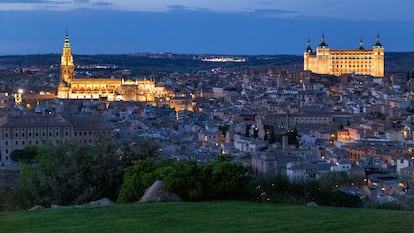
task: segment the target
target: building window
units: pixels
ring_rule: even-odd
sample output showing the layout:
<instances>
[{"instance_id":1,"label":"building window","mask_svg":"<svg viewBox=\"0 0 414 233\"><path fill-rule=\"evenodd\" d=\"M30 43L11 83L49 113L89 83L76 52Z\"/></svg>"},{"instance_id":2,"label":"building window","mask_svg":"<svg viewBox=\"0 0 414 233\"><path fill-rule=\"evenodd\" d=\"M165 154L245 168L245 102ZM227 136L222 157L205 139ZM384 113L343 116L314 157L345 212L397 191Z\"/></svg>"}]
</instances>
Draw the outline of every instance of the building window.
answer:
<instances>
[{"instance_id":1,"label":"building window","mask_svg":"<svg viewBox=\"0 0 414 233\"><path fill-rule=\"evenodd\" d=\"M15 145L18 145L18 141L15 141Z\"/></svg>"}]
</instances>

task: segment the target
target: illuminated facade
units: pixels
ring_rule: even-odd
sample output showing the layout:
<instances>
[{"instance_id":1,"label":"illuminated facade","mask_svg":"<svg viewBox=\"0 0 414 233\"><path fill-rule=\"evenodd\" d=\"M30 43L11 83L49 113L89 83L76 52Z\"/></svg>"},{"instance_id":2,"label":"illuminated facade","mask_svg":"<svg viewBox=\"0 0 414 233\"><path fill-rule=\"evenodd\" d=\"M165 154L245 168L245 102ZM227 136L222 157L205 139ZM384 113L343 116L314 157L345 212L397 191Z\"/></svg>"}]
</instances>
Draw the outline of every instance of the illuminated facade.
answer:
<instances>
[{"instance_id":1,"label":"illuminated facade","mask_svg":"<svg viewBox=\"0 0 414 233\"><path fill-rule=\"evenodd\" d=\"M364 49L361 38L359 48L354 50L334 50L329 48L325 41L324 35L322 35L322 39L315 52L314 53L311 47L310 42L308 39L307 47L304 53L304 69L319 74L327 74L339 76L346 74L369 75L376 77L384 77L384 49L380 41L379 34L376 38L376 42L371 49Z\"/></svg>"},{"instance_id":2,"label":"illuminated facade","mask_svg":"<svg viewBox=\"0 0 414 233\"><path fill-rule=\"evenodd\" d=\"M57 90L57 97L64 99L105 99L109 101L117 101L121 100L126 101L146 101L150 102L155 101L156 98L161 97L166 97L166 93L163 87L156 87L154 80L150 79L138 80L110 79L100 78L74 78L74 63L68 36L66 34L61 60L61 80Z\"/></svg>"}]
</instances>

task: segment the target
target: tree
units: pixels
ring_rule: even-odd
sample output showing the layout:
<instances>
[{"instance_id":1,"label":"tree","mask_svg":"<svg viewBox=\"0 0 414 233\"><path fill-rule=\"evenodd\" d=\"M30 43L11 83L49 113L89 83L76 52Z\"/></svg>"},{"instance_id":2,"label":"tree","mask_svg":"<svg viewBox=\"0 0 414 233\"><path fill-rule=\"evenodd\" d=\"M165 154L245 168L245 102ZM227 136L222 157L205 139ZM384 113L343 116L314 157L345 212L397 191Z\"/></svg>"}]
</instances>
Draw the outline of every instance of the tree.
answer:
<instances>
[{"instance_id":1,"label":"tree","mask_svg":"<svg viewBox=\"0 0 414 233\"><path fill-rule=\"evenodd\" d=\"M293 131L289 131L285 134L288 136L288 144L291 145L295 145L298 149L299 145L299 137L296 127L295 127Z\"/></svg>"},{"instance_id":2,"label":"tree","mask_svg":"<svg viewBox=\"0 0 414 233\"><path fill-rule=\"evenodd\" d=\"M342 171L338 172L326 172L321 174L320 179L321 187L325 189L335 189L340 186L344 185L348 185L350 182L350 181L346 172L345 171Z\"/></svg>"},{"instance_id":3,"label":"tree","mask_svg":"<svg viewBox=\"0 0 414 233\"><path fill-rule=\"evenodd\" d=\"M247 124L246 126L245 133L245 137L250 137L250 133L251 125Z\"/></svg>"},{"instance_id":4,"label":"tree","mask_svg":"<svg viewBox=\"0 0 414 233\"><path fill-rule=\"evenodd\" d=\"M225 137L226 136L226 132L229 130L230 126L228 125L219 125L218 128L222 133L222 136Z\"/></svg>"},{"instance_id":5,"label":"tree","mask_svg":"<svg viewBox=\"0 0 414 233\"><path fill-rule=\"evenodd\" d=\"M246 198L248 195L248 190L247 186L251 178L248 174L248 168L239 163L235 163L224 160L209 161L199 165L196 160L176 161L178 160L161 160L157 161L148 159L138 161L132 166L127 168L124 177L123 182L118 199L119 202L134 202L140 199L146 189L157 179L163 180L168 190L177 194L185 200L190 201L213 200L236 199Z\"/></svg>"},{"instance_id":6,"label":"tree","mask_svg":"<svg viewBox=\"0 0 414 233\"><path fill-rule=\"evenodd\" d=\"M10 156L11 160L16 161L14 162L29 163L33 163L36 156L38 152L38 148L34 146L28 146L21 150L19 149L17 149L11 152Z\"/></svg>"},{"instance_id":7,"label":"tree","mask_svg":"<svg viewBox=\"0 0 414 233\"><path fill-rule=\"evenodd\" d=\"M40 146L34 164L29 164L22 167L19 176L18 184L12 195L14 204L16 208L29 208L36 204L40 204L46 206L53 204L65 205L80 204L106 197L113 199L117 197L121 181L123 168L119 159L116 155L114 145L108 141L100 141L93 145L85 144L79 144L74 141L68 141L55 145L47 143Z\"/></svg>"},{"instance_id":8,"label":"tree","mask_svg":"<svg viewBox=\"0 0 414 233\"><path fill-rule=\"evenodd\" d=\"M253 130L253 135L254 139L257 139L258 137L258 133L259 131L257 127L256 126Z\"/></svg>"}]
</instances>

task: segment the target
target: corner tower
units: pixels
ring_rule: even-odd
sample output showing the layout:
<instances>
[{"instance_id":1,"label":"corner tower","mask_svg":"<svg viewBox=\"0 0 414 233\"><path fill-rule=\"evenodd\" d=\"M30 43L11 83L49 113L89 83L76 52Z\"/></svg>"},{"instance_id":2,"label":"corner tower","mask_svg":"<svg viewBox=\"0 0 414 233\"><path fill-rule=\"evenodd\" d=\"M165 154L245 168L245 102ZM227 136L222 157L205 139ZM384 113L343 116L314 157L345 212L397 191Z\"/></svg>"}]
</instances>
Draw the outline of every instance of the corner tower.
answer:
<instances>
[{"instance_id":1,"label":"corner tower","mask_svg":"<svg viewBox=\"0 0 414 233\"><path fill-rule=\"evenodd\" d=\"M68 33L65 37L64 45L61 57L61 81L65 82L65 83L69 84L74 76L74 67L73 58L69 41Z\"/></svg>"},{"instance_id":2,"label":"corner tower","mask_svg":"<svg viewBox=\"0 0 414 233\"><path fill-rule=\"evenodd\" d=\"M317 73L329 73L329 71L330 63L329 65L330 59L330 49L328 45L325 41L324 33L323 35L322 33L321 43L317 46L316 53L316 57L318 65L317 68Z\"/></svg>"},{"instance_id":3,"label":"corner tower","mask_svg":"<svg viewBox=\"0 0 414 233\"><path fill-rule=\"evenodd\" d=\"M373 65L372 63L373 69L373 76L382 77L384 76L384 48L380 41L379 33L378 35L377 33L376 42L373 46L372 52L373 56Z\"/></svg>"},{"instance_id":4,"label":"corner tower","mask_svg":"<svg viewBox=\"0 0 414 233\"><path fill-rule=\"evenodd\" d=\"M313 70L314 68L314 63L313 65L315 58L314 60L315 55L312 50L311 45L309 37L307 43L307 47L304 51L304 70Z\"/></svg>"}]
</instances>

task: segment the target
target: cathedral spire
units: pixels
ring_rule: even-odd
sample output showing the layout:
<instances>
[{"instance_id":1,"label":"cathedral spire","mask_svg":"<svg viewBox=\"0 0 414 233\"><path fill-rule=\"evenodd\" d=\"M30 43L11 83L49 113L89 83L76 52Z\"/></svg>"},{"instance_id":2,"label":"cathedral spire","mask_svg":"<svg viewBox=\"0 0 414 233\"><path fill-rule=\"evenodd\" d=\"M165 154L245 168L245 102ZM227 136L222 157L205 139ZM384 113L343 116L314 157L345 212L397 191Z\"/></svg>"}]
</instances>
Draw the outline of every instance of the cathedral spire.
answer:
<instances>
[{"instance_id":1,"label":"cathedral spire","mask_svg":"<svg viewBox=\"0 0 414 233\"><path fill-rule=\"evenodd\" d=\"M66 29L66 34L64 44L64 48L70 48L69 37Z\"/></svg>"}]
</instances>

